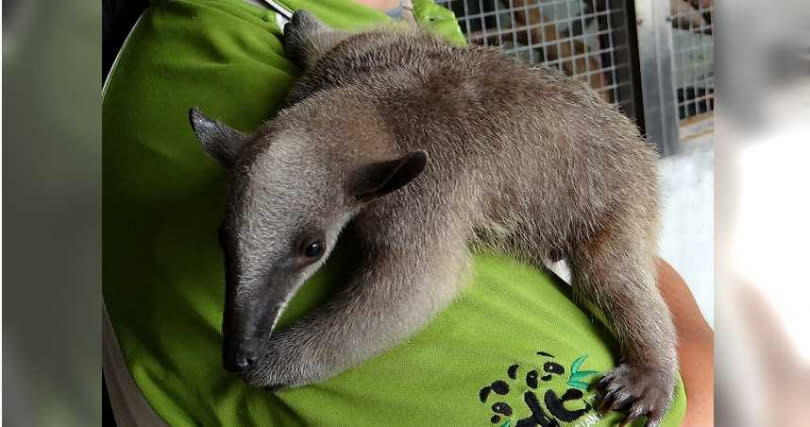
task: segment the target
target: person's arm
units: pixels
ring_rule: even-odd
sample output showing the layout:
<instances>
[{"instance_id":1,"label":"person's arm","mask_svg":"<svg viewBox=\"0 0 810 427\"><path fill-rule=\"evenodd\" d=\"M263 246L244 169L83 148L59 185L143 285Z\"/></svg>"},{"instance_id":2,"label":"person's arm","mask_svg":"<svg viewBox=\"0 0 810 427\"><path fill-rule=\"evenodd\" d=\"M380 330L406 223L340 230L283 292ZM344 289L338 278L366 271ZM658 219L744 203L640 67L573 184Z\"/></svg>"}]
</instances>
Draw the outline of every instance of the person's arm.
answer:
<instances>
[{"instance_id":1,"label":"person's arm","mask_svg":"<svg viewBox=\"0 0 810 427\"><path fill-rule=\"evenodd\" d=\"M384 11L390 10L399 6L400 2L399 0L358 0L356 2L377 10Z\"/></svg>"},{"instance_id":2,"label":"person's arm","mask_svg":"<svg viewBox=\"0 0 810 427\"><path fill-rule=\"evenodd\" d=\"M683 279L666 261L658 260L658 286L672 314L678 337L678 351L680 363L680 371L687 397L687 410L682 426L712 426L714 417L713 331L703 317L693 296Z\"/></svg>"}]
</instances>

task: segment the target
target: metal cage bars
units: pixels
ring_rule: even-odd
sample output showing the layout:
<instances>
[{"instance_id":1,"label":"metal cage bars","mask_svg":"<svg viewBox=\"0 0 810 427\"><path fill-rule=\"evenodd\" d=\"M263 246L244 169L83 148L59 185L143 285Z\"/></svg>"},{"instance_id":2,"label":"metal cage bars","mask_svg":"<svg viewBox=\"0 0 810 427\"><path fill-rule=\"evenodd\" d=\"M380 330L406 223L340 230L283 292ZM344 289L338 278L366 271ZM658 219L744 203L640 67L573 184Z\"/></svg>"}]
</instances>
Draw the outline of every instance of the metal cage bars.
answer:
<instances>
[{"instance_id":1,"label":"metal cage bars","mask_svg":"<svg viewBox=\"0 0 810 427\"><path fill-rule=\"evenodd\" d=\"M486 46L496 46L530 64L540 64L558 69L591 85L605 100L618 106L624 113L642 123L648 139L655 143L662 155L674 154L680 148L679 120L684 123L711 113L714 105L713 46L711 23L711 0L636 0L632 2L618 0L437 0L441 4L454 11L468 42Z\"/></svg>"}]
</instances>

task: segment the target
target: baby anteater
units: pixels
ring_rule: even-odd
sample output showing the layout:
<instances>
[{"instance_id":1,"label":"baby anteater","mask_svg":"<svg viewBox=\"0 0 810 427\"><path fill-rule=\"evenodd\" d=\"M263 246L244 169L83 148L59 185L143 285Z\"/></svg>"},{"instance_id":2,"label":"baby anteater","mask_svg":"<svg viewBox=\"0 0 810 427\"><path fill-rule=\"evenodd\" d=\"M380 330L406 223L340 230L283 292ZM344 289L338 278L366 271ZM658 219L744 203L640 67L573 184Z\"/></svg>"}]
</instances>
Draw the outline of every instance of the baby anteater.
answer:
<instances>
[{"instance_id":1,"label":"baby anteater","mask_svg":"<svg viewBox=\"0 0 810 427\"><path fill-rule=\"evenodd\" d=\"M300 386L331 377L395 345L419 330L457 295L467 272L471 245L494 247L539 266L548 258L565 258L571 267L576 296L597 306L607 315L620 345L621 364L599 382L604 409L627 409L629 419L646 415L651 426L658 423L669 405L678 368L673 322L654 281L658 216L656 155L625 116L601 100L590 88L547 68L530 68L489 48L450 46L433 36L413 30L376 30L355 34L333 31L304 12L297 12L284 31L285 52L306 71L290 92L280 113L248 136L191 110L190 121L205 150L230 170L230 193L220 237L226 260L226 292L223 353L225 366L255 386L282 387ZM332 300L288 328L272 331L287 302L331 253L341 232L356 244L359 264L346 279L346 286Z\"/></svg>"}]
</instances>

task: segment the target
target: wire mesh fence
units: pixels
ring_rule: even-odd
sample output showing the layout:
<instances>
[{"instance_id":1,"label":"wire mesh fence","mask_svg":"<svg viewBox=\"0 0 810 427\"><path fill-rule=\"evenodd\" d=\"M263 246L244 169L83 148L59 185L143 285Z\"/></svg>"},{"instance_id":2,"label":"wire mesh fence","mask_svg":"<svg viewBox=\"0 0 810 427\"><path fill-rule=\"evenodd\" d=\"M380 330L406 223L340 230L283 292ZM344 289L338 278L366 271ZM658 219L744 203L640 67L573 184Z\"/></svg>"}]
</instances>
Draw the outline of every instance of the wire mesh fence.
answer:
<instances>
[{"instance_id":1,"label":"wire mesh fence","mask_svg":"<svg viewBox=\"0 0 810 427\"><path fill-rule=\"evenodd\" d=\"M608 102L616 104L628 116L635 119L642 110L634 79L633 55L637 55L635 32L628 27L636 25L631 0L436 0L454 12L469 43L487 46L496 46L530 64L554 67L571 76L586 82ZM711 117L714 107L713 45L712 25L712 0L669 0L668 24L662 28L672 27L672 51L658 51L657 55L672 55L674 100L681 125L681 139L711 128L711 121L700 120ZM697 126L689 126L696 123L704 123Z\"/></svg>"},{"instance_id":2,"label":"wire mesh fence","mask_svg":"<svg viewBox=\"0 0 810 427\"><path fill-rule=\"evenodd\" d=\"M619 106L624 113L635 118L634 96L632 82L631 50L628 34L628 14L622 0L437 0L441 4L454 11L469 43L487 46L496 46L528 63L554 67L569 75L586 82L599 93L602 98Z\"/></svg>"},{"instance_id":3,"label":"wire mesh fence","mask_svg":"<svg viewBox=\"0 0 810 427\"><path fill-rule=\"evenodd\" d=\"M670 19L672 26L674 76L678 113L682 126L694 123L710 116L714 109L713 37L712 24L712 0L671 0L670 9ZM682 139L690 135L681 134Z\"/></svg>"}]
</instances>

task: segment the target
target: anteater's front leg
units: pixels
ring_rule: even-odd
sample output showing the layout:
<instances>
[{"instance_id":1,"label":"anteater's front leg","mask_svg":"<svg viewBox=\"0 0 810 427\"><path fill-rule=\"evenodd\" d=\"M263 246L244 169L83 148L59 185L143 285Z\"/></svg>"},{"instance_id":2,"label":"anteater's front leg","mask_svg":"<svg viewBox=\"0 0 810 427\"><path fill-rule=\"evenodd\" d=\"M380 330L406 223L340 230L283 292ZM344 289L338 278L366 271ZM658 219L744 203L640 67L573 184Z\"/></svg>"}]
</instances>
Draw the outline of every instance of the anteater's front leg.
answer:
<instances>
[{"instance_id":1,"label":"anteater's front leg","mask_svg":"<svg viewBox=\"0 0 810 427\"><path fill-rule=\"evenodd\" d=\"M675 331L670 314L656 286L654 259L654 234L645 221L609 224L589 241L578 246L571 257L574 291L594 303L604 312L614 330L620 345L621 358L619 365L596 384L603 398L598 407L602 410L627 410L627 421L646 416L648 426L657 426L665 414L671 401L678 368Z\"/></svg>"},{"instance_id":2,"label":"anteater's front leg","mask_svg":"<svg viewBox=\"0 0 810 427\"><path fill-rule=\"evenodd\" d=\"M256 369L243 375L251 385L275 388L301 386L331 377L393 346L422 328L432 316L447 305L457 293L460 275L466 270L466 251L462 242L454 246L436 239L424 240L417 246L417 242L405 242L379 235L374 240L362 244L360 268L351 277L348 287L334 299L288 328L274 333L266 342L264 354Z\"/></svg>"}]
</instances>

